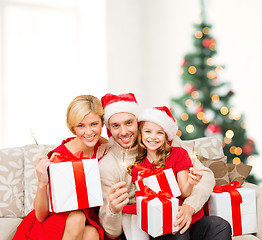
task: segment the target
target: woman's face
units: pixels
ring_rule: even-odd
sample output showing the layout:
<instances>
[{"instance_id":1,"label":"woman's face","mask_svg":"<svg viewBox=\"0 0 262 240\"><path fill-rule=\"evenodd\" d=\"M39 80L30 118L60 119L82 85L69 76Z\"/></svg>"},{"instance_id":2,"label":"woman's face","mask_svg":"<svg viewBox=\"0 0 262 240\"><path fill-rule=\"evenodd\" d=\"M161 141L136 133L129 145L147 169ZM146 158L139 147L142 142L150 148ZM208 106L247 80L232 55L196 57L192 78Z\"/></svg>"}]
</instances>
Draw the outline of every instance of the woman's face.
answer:
<instances>
[{"instance_id":1,"label":"woman's face","mask_svg":"<svg viewBox=\"0 0 262 240\"><path fill-rule=\"evenodd\" d=\"M96 114L92 112L90 112L90 113L86 115L78 125L74 127L74 130L77 138L78 138L88 147L94 147L98 140L99 140L102 130L102 126L103 126L101 118Z\"/></svg>"}]
</instances>

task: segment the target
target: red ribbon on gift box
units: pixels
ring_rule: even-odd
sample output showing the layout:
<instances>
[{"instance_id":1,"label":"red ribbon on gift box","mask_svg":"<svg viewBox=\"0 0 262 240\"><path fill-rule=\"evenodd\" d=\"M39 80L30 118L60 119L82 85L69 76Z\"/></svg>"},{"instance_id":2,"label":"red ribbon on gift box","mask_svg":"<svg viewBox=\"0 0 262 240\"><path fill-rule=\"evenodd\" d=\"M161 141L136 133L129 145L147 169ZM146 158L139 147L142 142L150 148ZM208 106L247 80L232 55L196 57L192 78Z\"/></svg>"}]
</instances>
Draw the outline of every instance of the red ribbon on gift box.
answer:
<instances>
[{"instance_id":1,"label":"red ribbon on gift box","mask_svg":"<svg viewBox=\"0 0 262 240\"><path fill-rule=\"evenodd\" d=\"M71 157L60 155L55 155L51 162L56 163L66 162L71 161L73 170L75 183L76 189L77 199L78 205L78 209L82 209L89 208L89 204L85 177L84 168L82 160L87 158L83 158L83 152L81 151L77 152ZM51 207L52 212L54 212L52 199L51 188L51 184L49 184L50 201Z\"/></svg>"},{"instance_id":2,"label":"red ribbon on gift box","mask_svg":"<svg viewBox=\"0 0 262 240\"><path fill-rule=\"evenodd\" d=\"M167 192L160 191L157 193L148 187L143 185L141 190L141 188L140 187L140 191L136 191L136 197L141 196L146 197L142 199L141 204L141 229L146 232L148 233L148 202L152 200L157 197L162 202L163 216L163 235L166 234L171 233L172 231L173 224L172 219L172 203L170 199L173 195Z\"/></svg>"},{"instance_id":3,"label":"red ribbon on gift box","mask_svg":"<svg viewBox=\"0 0 262 240\"><path fill-rule=\"evenodd\" d=\"M218 193L227 192L230 194L231 202L232 214L233 234L234 236L241 235L242 235L242 229L241 212L240 205L243 201L242 202L242 197L240 193L235 189L240 188L242 187L240 185L239 187L239 182L235 181L233 181L228 184L220 186L215 186L213 190L214 193Z\"/></svg>"},{"instance_id":4,"label":"red ribbon on gift box","mask_svg":"<svg viewBox=\"0 0 262 240\"><path fill-rule=\"evenodd\" d=\"M171 189L166 176L163 170L167 169L169 168L159 168L151 170L139 165L135 165L134 167L139 170L138 176L142 177L138 180L138 184L140 189L144 187L143 179L150 176L155 175L157 179L161 190L170 194L173 196Z\"/></svg>"}]
</instances>

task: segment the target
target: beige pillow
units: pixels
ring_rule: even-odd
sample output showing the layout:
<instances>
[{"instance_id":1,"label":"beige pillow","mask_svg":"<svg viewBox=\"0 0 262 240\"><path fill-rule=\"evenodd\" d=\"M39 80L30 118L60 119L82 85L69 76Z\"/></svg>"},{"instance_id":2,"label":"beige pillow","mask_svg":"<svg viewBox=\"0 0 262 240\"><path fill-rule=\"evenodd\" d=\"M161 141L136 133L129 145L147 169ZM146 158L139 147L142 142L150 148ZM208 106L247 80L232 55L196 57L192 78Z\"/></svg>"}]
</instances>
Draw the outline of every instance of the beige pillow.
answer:
<instances>
[{"instance_id":1,"label":"beige pillow","mask_svg":"<svg viewBox=\"0 0 262 240\"><path fill-rule=\"evenodd\" d=\"M24 217L24 199L23 188L24 170L23 172L24 157L23 148L6 148L0 150L0 217Z\"/></svg>"},{"instance_id":2,"label":"beige pillow","mask_svg":"<svg viewBox=\"0 0 262 240\"><path fill-rule=\"evenodd\" d=\"M216 183L216 186L223 185L229 183L228 171L227 166L227 157L225 156L222 157L217 159L208 159L201 156L197 156L200 161L201 161L203 165L211 169L214 174L215 179Z\"/></svg>"},{"instance_id":3,"label":"beige pillow","mask_svg":"<svg viewBox=\"0 0 262 240\"><path fill-rule=\"evenodd\" d=\"M252 169L252 166L243 164L244 163L236 164L232 164L228 163L227 166L228 170L228 174L230 182L234 181L238 181L239 183L239 185L241 185L243 184L245 180L248 176Z\"/></svg>"}]
</instances>

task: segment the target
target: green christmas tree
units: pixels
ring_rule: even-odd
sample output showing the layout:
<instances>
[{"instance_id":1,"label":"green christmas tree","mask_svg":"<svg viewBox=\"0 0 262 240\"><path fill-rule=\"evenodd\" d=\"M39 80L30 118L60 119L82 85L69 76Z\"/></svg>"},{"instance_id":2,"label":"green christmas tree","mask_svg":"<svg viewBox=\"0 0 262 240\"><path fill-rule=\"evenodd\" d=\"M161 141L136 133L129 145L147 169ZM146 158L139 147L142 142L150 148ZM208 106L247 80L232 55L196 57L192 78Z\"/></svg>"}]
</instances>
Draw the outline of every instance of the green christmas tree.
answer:
<instances>
[{"instance_id":1,"label":"green christmas tree","mask_svg":"<svg viewBox=\"0 0 262 240\"><path fill-rule=\"evenodd\" d=\"M227 157L229 163L239 164L240 163L247 163L252 156L258 154L253 140L247 137L247 133L245 127L244 116L237 111L230 103L231 97L235 94L230 88L229 83L221 82L219 78L219 73L224 66L214 65L214 57L216 53L216 41L210 33L212 26L206 23L204 9L204 5L202 0L201 22L195 25L195 31L193 36L194 46L194 51L185 55L182 65L182 73L181 77L185 92L181 97L171 99L175 111L173 113L178 123L179 129L178 133L182 140L187 140L209 136L215 136L219 138L223 141L224 148L224 152ZM257 181L253 175L250 175L247 180L254 183Z\"/></svg>"}]
</instances>

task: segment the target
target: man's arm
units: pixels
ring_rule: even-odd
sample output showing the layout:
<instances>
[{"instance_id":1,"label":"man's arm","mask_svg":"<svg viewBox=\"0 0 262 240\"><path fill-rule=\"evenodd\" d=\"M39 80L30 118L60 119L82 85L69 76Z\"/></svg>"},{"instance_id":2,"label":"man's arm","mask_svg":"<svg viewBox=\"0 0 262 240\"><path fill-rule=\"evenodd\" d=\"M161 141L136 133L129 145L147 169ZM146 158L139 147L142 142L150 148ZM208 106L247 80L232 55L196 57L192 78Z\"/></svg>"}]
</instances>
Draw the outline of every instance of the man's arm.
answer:
<instances>
[{"instance_id":1,"label":"man's arm","mask_svg":"<svg viewBox=\"0 0 262 240\"><path fill-rule=\"evenodd\" d=\"M110 164L105 164L107 160L107 155L99 163L100 172L101 180L103 195L103 206L100 207L99 214L100 223L104 229L106 234L109 238L113 239L121 235L122 231L122 211L123 207L129 202L127 191L128 191L125 186L125 182L119 182L119 174L115 171L108 171L114 169L114 166L110 166Z\"/></svg>"},{"instance_id":2,"label":"man's arm","mask_svg":"<svg viewBox=\"0 0 262 240\"><path fill-rule=\"evenodd\" d=\"M210 169L206 167L197 159L194 162L194 168L200 171L203 175L200 181L197 185L195 185L191 194L191 195L186 198L183 203L190 206L197 212L201 209L210 196L215 185L215 181L213 173Z\"/></svg>"},{"instance_id":3,"label":"man's arm","mask_svg":"<svg viewBox=\"0 0 262 240\"><path fill-rule=\"evenodd\" d=\"M194 168L200 171L203 175L200 181L197 185L195 185L191 194L191 195L184 199L183 205L179 207L179 211L177 215L177 219L174 225L177 226L179 225L180 233L183 234L190 226L192 219L193 214L199 211L203 206L208 199L215 185L215 181L213 173L210 169L206 167L197 159L194 163Z\"/></svg>"}]
</instances>

